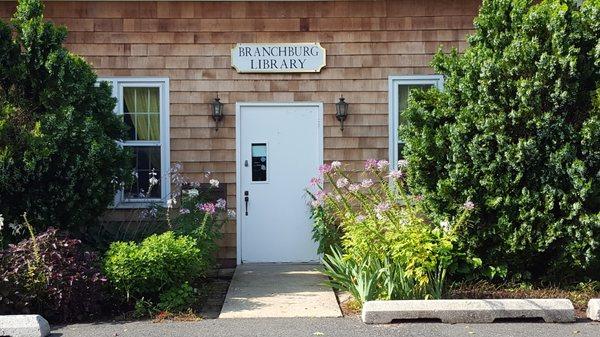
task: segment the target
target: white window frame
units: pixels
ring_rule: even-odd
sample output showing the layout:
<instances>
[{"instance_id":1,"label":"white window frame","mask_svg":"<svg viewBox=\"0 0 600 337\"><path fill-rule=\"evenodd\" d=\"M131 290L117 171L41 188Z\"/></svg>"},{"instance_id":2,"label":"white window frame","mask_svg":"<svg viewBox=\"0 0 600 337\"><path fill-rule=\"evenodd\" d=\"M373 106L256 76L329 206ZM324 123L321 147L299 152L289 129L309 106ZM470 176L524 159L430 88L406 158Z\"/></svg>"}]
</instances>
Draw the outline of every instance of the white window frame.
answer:
<instances>
[{"instance_id":1,"label":"white window frame","mask_svg":"<svg viewBox=\"0 0 600 337\"><path fill-rule=\"evenodd\" d=\"M440 90L443 90L444 80L443 75L412 75L408 76L388 76L388 97L389 133L388 156L391 170L396 170L398 167L398 145L400 141L398 133L399 119L399 87L403 85L430 85L434 86Z\"/></svg>"},{"instance_id":2,"label":"white window frame","mask_svg":"<svg viewBox=\"0 0 600 337\"><path fill-rule=\"evenodd\" d=\"M169 78L157 77L99 77L98 82L110 82L112 89L112 96L118 100L114 110L114 113L120 116L124 115L122 100L124 87L155 87L159 88L160 106L160 141L118 141L122 147L126 142L128 146L160 146L161 152L161 198L142 198L126 199L122 189L116 194L113 205L114 208L137 208L146 207L150 204L155 203L160 203L165 204L170 194L170 161L169 106Z\"/></svg>"}]
</instances>

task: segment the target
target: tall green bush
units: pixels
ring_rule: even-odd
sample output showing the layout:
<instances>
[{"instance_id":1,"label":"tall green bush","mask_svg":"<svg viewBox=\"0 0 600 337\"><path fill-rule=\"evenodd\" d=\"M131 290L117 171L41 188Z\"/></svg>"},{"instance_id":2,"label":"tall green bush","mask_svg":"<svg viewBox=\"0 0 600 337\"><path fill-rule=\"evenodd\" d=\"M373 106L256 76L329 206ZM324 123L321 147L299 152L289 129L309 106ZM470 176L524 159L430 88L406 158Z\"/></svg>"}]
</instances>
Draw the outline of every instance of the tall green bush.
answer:
<instances>
[{"instance_id":1,"label":"tall green bush","mask_svg":"<svg viewBox=\"0 0 600 337\"><path fill-rule=\"evenodd\" d=\"M461 241L463 248L482 258L486 264L497 267L506 266L513 277L560 280L585 276L598 277L600 273L600 114L599 106L600 60L600 0L586 0L580 9L573 1L548 0L535 4L528 0L484 0L475 24L475 33L468 38L469 46L464 53L437 54L432 64L436 71L445 76L445 91L413 92L408 109L402 113L407 123L400 127L400 138L406 141L405 154L410 166L408 181L414 193L423 195L427 206L439 219L457 214L456 201L469 199L478 204L474 225L466 228L466 239Z\"/></svg>"},{"instance_id":2,"label":"tall green bush","mask_svg":"<svg viewBox=\"0 0 600 337\"><path fill-rule=\"evenodd\" d=\"M116 187L129 173L129 155L114 142L123 135L124 125L113 113L114 103L109 85L96 83L97 77L85 60L69 52L62 46L67 34L66 29L44 21L42 3L37 0L21 0L10 25L0 21L0 212L8 223L15 222L26 210L33 224L43 228L50 226L73 229L96 220L113 199Z\"/></svg>"}]
</instances>

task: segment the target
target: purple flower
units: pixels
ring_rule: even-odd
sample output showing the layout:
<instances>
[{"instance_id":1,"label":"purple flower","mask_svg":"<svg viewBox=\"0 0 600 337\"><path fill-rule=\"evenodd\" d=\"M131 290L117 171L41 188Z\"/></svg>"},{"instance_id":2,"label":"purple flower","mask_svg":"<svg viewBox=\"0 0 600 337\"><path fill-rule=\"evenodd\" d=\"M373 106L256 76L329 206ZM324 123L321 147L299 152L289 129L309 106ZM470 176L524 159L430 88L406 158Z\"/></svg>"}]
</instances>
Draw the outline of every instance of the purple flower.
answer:
<instances>
[{"instance_id":1,"label":"purple flower","mask_svg":"<svg viewBox=\"0 0 600 337\"><path fill-rule=\"evenodd\" d=\"M469 200L467 200L463 205L464 209L469 210L469 211L474 209L475 208L475 204Z\"/></svg>"},{"instance_id":2,"label":"purple flower","mask_svg":"<svg viewBox=\"0 0 600 337\"><path fill-rule=\"evenodd\" d=\"M376 159L367 159L365 163L365 170L372 170L376 168L378 163Z\"/></svg>"},{"instance_id":3,"label":"purple flower","mask_svg":"<svg viewBox=\"0 0 600 337\"><path fill-rule=\"evenodd\" d=\"M358 222L362 222L366 220L366 217L365 216L361 214L362 215L359 215L354 219Z\"/></svg>"},{"instance_id":4,"label":"purple flower","mask_svg":"<svg viewBox=\"0 0 600 337\"><path fill-rule=\"evenodd\" d=\"M386 160L379 160L376 165L377 165L378 170L382 171L386 169L389 165L389 162Z\"/></svg>"},{"instance_id":5,"label":"purple flower","mask_svg":"<svg viewBox=\"0 0 600 337\"><path fill-rule=\"evenodd\" d=\"M204 212L211 215L215 213L216 211L216 209L215 204L208 202L210 203L204 203L199 205L199 209Z\"/></svg>"},{"instance_id":6,"label":"purple flower","mask_svg":"<svg viewBox=\"0 0 600 337\"><path fill-rule=\"evenodd\" d=\"M322 175L331 172L332 168L332 166L328 164L323 164L319 166L319 173Z\"/></svg>"},{"instance_id":7,"label":"purple flower","mask_svg":"<svg viewBox=\"0 0 600 337\"><path fill-rule=\"evenodd\" d=\"M336 185L338 188L342 188L348 185L349 182L347 178L343 177L337 180Z\"/></svg>"},{"instance_id":8,"label":"purple flower","mask_svg":"<svg viewBox=\"0 0 600 337\"><path fill-rule=\"evenodd\" d=\"M404 173L402 171L398 170L394 170L389 173L389 177L396 179L402 179L404 177Z\"/></svg>"},{"instance_id":9,"label":"purple flower","mask_svg":"<svg viewBox=\"0 0 600 337\"><path fill-rule=\"evenodd\" d=\"M216 208L221 209L225 209L227 203L225 199L221 198L219 198L215 204Z\"/></svg>"}]
</instances>

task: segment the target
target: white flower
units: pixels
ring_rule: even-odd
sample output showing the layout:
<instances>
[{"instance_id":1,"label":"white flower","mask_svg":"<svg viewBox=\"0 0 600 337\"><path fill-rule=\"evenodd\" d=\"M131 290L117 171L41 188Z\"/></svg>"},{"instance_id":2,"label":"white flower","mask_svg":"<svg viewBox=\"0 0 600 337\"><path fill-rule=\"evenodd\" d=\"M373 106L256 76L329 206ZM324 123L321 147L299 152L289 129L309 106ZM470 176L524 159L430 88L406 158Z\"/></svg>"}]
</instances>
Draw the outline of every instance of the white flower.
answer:
<instances>
[{"instance_id":1,"label":"white flower","mask_svg":"<svg viewBox=\"0 0 600 337\"><path fill-rule=\"evenodd\" d=\"M218 187L220 182L216 179L211 179L209 182L211 186L216 188L217 187Z\"/></svg>"},{"instance_id":2,"label":"white flower","mask_svg":"<svg viewBox=\"0 0 600 337\"><path fill-rule=\"evenodd\" d=\"M349 182L347 178L343 177L337 180L336 185L338 188L342 188L348 185Z\"/></svg>"},{"instance_id":3,"label":"white flower","mask_svg":"<svg viewBox=\"0 0 600 337\"><path fill-rule=\"evenodd\" d=\"M167 208L172 208L177 202L175 198L171 198L167 200Z\"/></svg>"},{"instance_id":4,"label":"white flower","mask_svg":"<svg viewBox=\"0 0 600 337\"><path fill-rule=\"evenodd\" d=\"M199 191L196 189L189 189L187 192L187 194L191 197L195 197L199 195Z\"/></svg>"},{"instance_id":5,"label":"white flower","mask_svg":"<svg viewBox=\"0 0 600 337\"><path fill-rule=\"evenodd\" d=\"M361 182L361 186L364 188L368 188L372 186L373 184L373 180L371 179L366 179Z\"/></svg>"},{"instance_id":6,"label":"white flower","mask_svg":"<svg viewBox=\"0 0 600 337\"><path fill-rule=\"evenodd\" d=\"M366 217L365 216L361 214L362 215L358 215L356 218L357 223L358 222L362 222L366 220Z\"/></svg>"},{"instance_id":7,"label":"white flower","mask_svg":"<svg viewBox=\"0 0 600 337\"><path fill-rule=\"evenodd\" d=\"M400 160L399 160L397 164L398 164L398 168L400 169L404 168L408 166L408 161L404 159Z\"/></svg>"},{"instance_id":8,"label":"white flower","mask_svg":"<svg viewBox=\"0 0 600 337\"><path fill-rule=\"evenodd\" d=\"M338 168L342 166L342 163L339 161L334 161L331 163L331 167L334 168Z\"/></svg>"},{"instance_id":9,"label":"white flower","mask_svg":"<svg viewBox=\"0 0 600 337\"><path fill-rule=\"evenodd\" d=\"M361 185L359 184L350 184L348 188L350 192L356 192L360 189Z\"/></svg>"},{"instance_id":10,"label":"white flower","mask_svg":"<svg viewBox=\"0 0 600 337\"><path fill-rule=\"evenodd\" d=\"M11 228L13 235L16 235L21 234L23 227L16 223L10 223L8 224L9 228Z\"/></svg>"},{"instance_id":11,"label":"white flower","mask_svg":"<svg viewBox=\"0 0 600 337\"><path fill-rule=\"evenodd\" d=\"M440 222L440 226L445 232L449 231L450 227L450 225L449 221L445 220L444 220Z\"/></svg>"},{"instance_id":12,"label":"white flower","mask_svg":"<svg viewBox=\"0 0 600 337\"><path fill-rule=\"evenodd\" d=\"M226 200L222 198L221 198L217 200L216 205L215 203L216 208L225 209L226 207Z\"/></svg>"},{"instance_id":13,"label":"white flower","mask_svg":"<svg viewBox=\"0 0 600 337\"><path fill-rule=\"evenodd\" d=\"M152 176L149 180L150 186L153 186L158 184L158 179L154 176Z\"/></svg>"},{"instance_id":14,"label":"white flower","mask_svg":"<svg viewBox=\"0 0 600 337\"><path fill-rule=\"evenodd\" d=\"M387 168L389 166L389 162L386 160L379 160L376 165L379 170L383 170Z\"/></svg>"},{"instance_id":15,"label":"white flower","mask_svg":"<svg viewBox=\"0 0 600 337\"><path fill-rule=\"evenodd\" d=\"M236 216L236 212L234 210L230 209L228 210L227 211L227 216L230 218L235 218Z\"/></svg>"},{"instance_id":16,"label":"white flower","mask_svg":"<svg viewBox=\"0 0 600 337\"><path fill-rule=\"evenodd\" d=\"M4 225L4 219L2 214L0 214L0 232L3 229Z\"/></svg>"}]
</instances>

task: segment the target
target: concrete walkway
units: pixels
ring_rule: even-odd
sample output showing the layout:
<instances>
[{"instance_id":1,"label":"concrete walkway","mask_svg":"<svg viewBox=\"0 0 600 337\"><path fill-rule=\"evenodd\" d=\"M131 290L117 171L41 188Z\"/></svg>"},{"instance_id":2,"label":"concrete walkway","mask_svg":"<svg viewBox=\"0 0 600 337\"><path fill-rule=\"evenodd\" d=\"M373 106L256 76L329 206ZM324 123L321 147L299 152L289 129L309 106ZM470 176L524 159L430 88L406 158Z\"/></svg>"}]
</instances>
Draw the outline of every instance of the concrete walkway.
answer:
<instances>
[{"instance_id":1,"label":"concrete walkway","mask_svg":"<svg viewBox=\"0 0 600 337\"><path fill-rule=\"evenodd\" d=\"M252 318L275 317L338 317L342 316L336 297L332 289L324 284L327 280L326 276L318 271L319 265L309 264L244 264L237 267L231 283L219 318Z\"/></svg>"}]
</instances>

